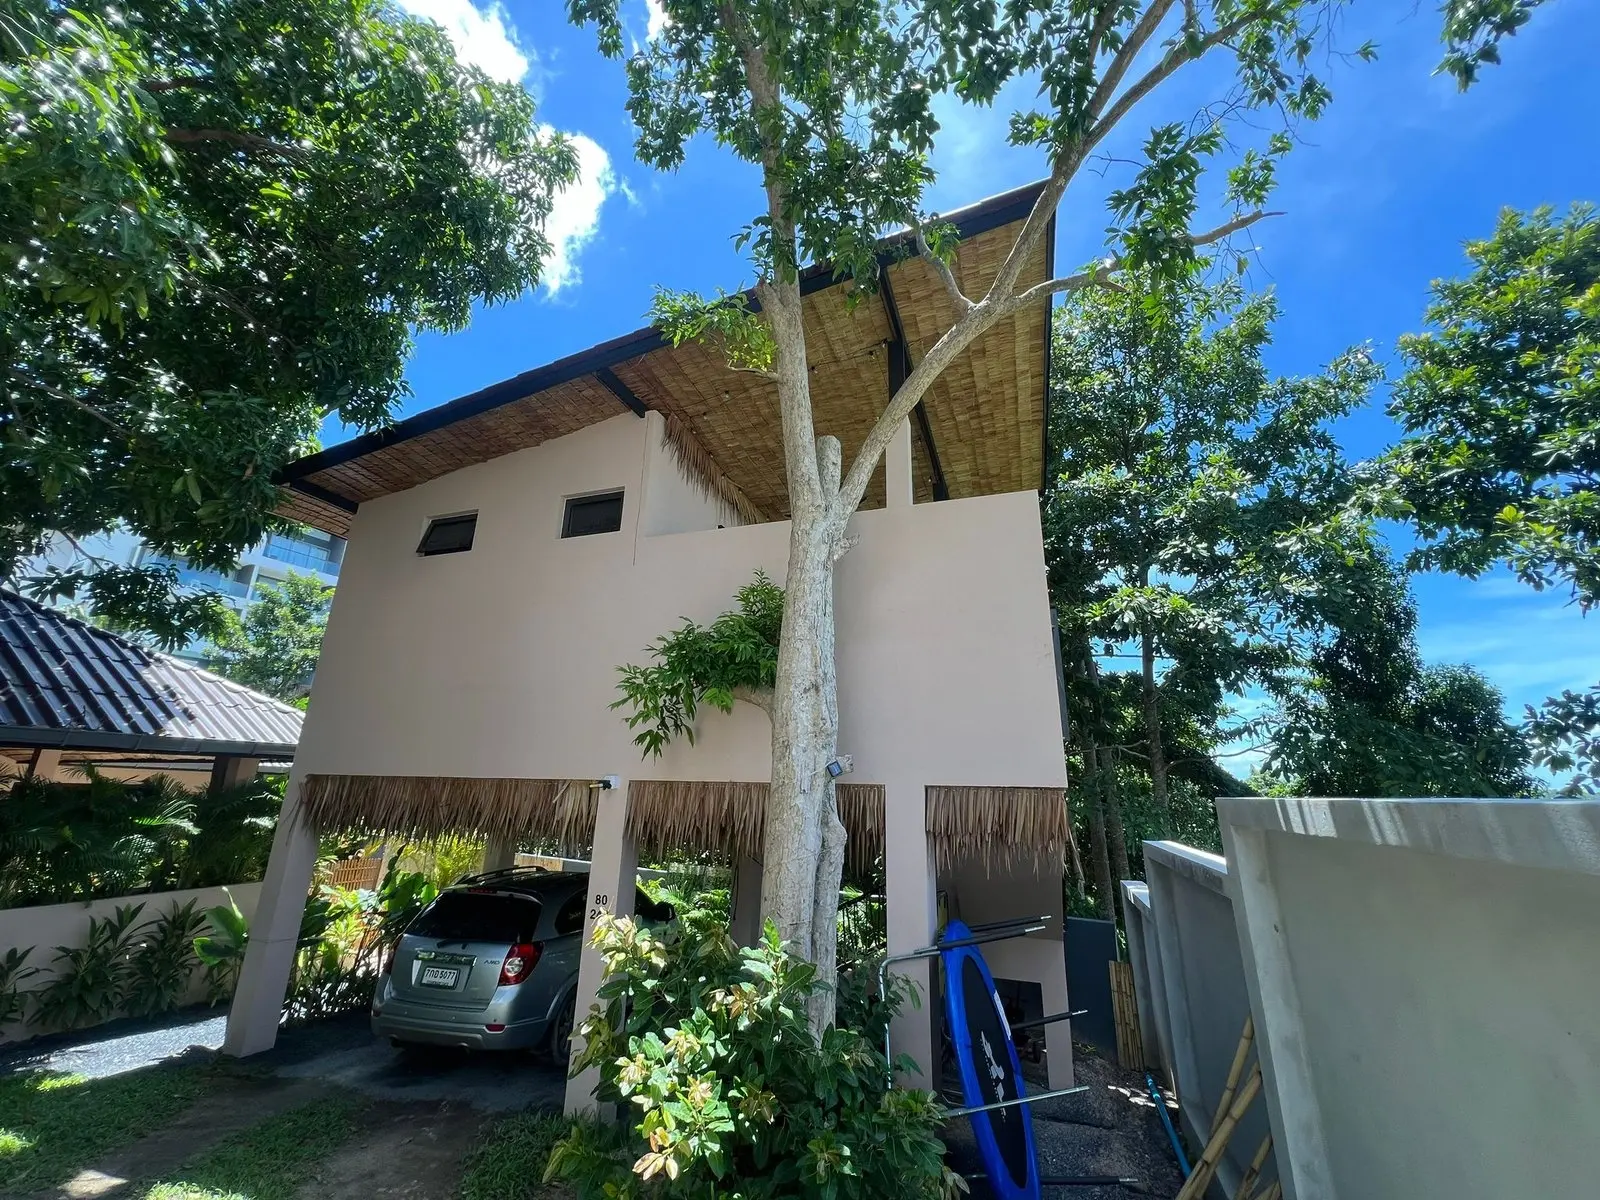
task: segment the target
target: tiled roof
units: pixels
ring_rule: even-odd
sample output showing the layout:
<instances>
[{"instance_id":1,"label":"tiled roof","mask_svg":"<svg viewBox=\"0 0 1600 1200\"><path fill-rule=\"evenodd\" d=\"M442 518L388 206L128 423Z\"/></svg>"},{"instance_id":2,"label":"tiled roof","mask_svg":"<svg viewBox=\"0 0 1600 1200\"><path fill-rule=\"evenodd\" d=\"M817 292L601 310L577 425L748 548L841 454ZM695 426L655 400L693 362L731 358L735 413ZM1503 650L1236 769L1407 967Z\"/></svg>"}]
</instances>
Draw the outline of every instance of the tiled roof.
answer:
<instances>
[{"instance_id":1,"label":"tiled roof","mask_svg":"<svg viewBox=\"0 0 1600 1200\"><path fill-rule=\"evenodd\" d=\"M99 629L9 591L0 588L0 744L293 758L304 715L297 709L167 655L149 651L113 633Z\"/></svg>"}]
</instances>

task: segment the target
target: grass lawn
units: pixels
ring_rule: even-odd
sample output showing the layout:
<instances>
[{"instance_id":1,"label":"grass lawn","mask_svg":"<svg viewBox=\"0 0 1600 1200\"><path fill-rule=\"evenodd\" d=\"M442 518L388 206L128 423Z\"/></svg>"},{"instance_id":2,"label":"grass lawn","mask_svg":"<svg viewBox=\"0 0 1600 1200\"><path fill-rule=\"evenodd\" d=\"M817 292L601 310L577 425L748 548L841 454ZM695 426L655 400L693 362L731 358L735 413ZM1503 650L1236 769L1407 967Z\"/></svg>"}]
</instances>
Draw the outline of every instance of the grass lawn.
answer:
<instances>
[{"instance_id":1,"label":"grass lawn","mask_svg":"<svg viewBox=\"0 0 1600 1200\"><path fill-rule=\"evenodd\" d=\"M62 1185L96 1171L120 1200L292 1200L310 1195L343 1200L390 1194L388 1186L431 1200L569 1200L570 1191L541 1182L550 1149L568 1131L570 1123L555 1113L524 1113L488 1120L447 1104L438 1108L370 1099L331 1085L307 1091L305 1082L287 1083L221 1066L190 1065L154 1068L104 1079L34 1073L0 1078L0 1196L55 1200Z\"/></svg>"},{"instance_id":2,"label":"grass lawn","mask_svg":"<svg viewBox=\"0 0 1600 1200\"><path fill-rule=\"evenodd\" d=\"M16 1074L0 1079L0 1193L10 1195L57 1186L72 1178L81 1167L139 1138L145 1131L171 1120L205 1094L216 1078L210 1071L192 1068L159 1068L103 1079L57 1074Z\"/></svg>"},{"instance_id":3,"label":"grass lawn","mask_svg":"<svg viewBox=\"0 0 1600 1200\"><path fill-rule=\"evenodd\" d=\"M460 1200L510 1200L564 1194L564 1189L542 1185L542 1177L552 1146L570 1130L570 1121L556 1113L525 1113L501 1119L489 1127L481 1141L466 1155L460 1187Z\"/></svg>"},{"instance_id":4,"label":"grass lawn","mask_svg":"<svg viewBox=\"0 0 1600 1200\"><path fill-rule=\"evenodd\" d=\"M144 1191L142 1200L291 1200L315 1167L357 1133L357 1118L368 1103L347 1093L332 1091L312 1104L281 1113L228 1138L183 1164L167 1178Z\"/></svg>"}]
</instances>

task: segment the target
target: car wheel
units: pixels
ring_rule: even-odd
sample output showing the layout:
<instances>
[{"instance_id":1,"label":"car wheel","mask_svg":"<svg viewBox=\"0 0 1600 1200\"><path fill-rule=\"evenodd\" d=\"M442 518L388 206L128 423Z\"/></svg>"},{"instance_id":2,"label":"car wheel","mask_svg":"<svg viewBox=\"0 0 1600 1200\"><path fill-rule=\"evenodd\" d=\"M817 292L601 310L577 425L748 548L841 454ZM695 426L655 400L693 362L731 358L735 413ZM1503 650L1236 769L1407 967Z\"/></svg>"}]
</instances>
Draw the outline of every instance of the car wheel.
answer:
<instances>
[{"instance_id":1,"label":"car wheel","mask_svg":"<svg viewBox=\"0 0 1600 1200\"><path fill-rule=\"evenodd\" d=\"M575 991L569 993L553 1021L548 1047L549 1056L560 1066L569 1060L575 1015Z\"/></svg>"}]
</instances>

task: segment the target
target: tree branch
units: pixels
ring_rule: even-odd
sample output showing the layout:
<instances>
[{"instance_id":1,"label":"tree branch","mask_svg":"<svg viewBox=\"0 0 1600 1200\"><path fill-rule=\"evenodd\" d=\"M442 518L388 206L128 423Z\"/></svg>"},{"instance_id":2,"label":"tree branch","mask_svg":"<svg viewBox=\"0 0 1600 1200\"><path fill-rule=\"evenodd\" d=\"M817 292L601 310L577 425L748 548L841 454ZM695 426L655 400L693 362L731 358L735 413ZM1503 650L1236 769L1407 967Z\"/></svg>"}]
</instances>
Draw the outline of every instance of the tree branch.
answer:
<instances>
[{"instance_id":1,"label":"tree branch","mask_svg":"<svg viewBox=\"0 0 1600 1200\"><path fill-rule=\"evenodd\" d=\"M1163 56L1162 60L1121 95L1101 119L1097 120L1086 138L1086 149L1091 148L1109 134L1137 103L1184 65L1197 60L1212 49L1236 35L1252 23L1271 19L1279 10L1248 11L1200 40L1199 46L1192 51L1184 40L1176 44ZM1110 94L1103 99L1097 89L1096 102L1091 102L1091 115L1098 116L1099 110L1095 103L1103 104Z\"/></svg>"},{"instance_id":2,"label":"tree branch","mask_svg":"<svg viewBox=\"0 0 1600 1200\"><path fill-rule=\"evenodd\" d=\"M1080 290L1093 285L1122 290L1119 284L1107 277L1112 273L1122 269L1124 264L1120 257L1113 256L1090 270L1046 281L1029 288L1002 305L1005 313L1013 312L1046 297L1059 293ZM1188 240L1192 246L1199 247L1215 243L1266 218L1284 215L1280 210L1272 212L1257 210L1203 233L1190 235Z\"/></svg>"},{"instance_id":3,"label":"tree branch","mask_svg":"<svg viewBox=\"0 0 1600 1200\"><path fill-rule=\"evenodd\" d=\"M920 223L915 226L915 241L920 255L932 268L936 272L956 307L958 314L964 314L974 308L974 302L962 291L952 269L948 263L934 254L926 240Z\"/></svg>"},{"instance_id":4,"label":"tree branch","mask_svg":"<svg viewBox=\"0 0 1600 1200\"><path fill-rule=\"evenodd\" d=\"M71 394L60 390L40 380L30 378L13 366L8 373L23 386L33 388L52 398L76 408L106 425L113 430L126 437L133 437L133 431L110 416L100 408Z\"/></svg>"},{"instance_id":5,"label":"tree branch","mask_svg":"<svg viewBox=\"0 0 1600 1200\"><path fill-rule=\"evenodd\" d=\"M771 716L773 699L771 689L737 686L732 689L732 694L735 700L749 704L762 710Z\"/></svg>"},{"instance_id":6,"label":"tree branch","mask_svg":"<svg viewBox=\"0 0 1600 1200\"><path fill-rule=\"evenodd\" d=\"M215 89L219 83L211 76L177 76L173 78L143 81L140 85L146 92L158 94L183 89Z\"/></svg>"},{"instance_id":7,"label":"tree branch","mask_svg":"<svg viewBox=\"0 0 1600 1200\"><path fill-rule=\"evenodd\" d=\"M1150 8L1145 11L1113 58L1090 100L1087 111L1090 122L1094 121L1114 94L1143 47L1154 34L1172 7L1175 0L1154 0Z\"/></svg>"},{"instance_id":8,"label":"tree branch","mask_svg":"<svg viewBox=\"0 0 1600 1200\"><path fill-rule=\"evenodd\" d=\"M806 362L802 302L799 287L795 224L783 178L779 139L774 135L782 120L782 92L768 62L733 0L721 0L717 8L718 20L733 43L743 66L760 144L772 256L770 278L758 282L756 291L774 337L775 351L773 371L778 391L791 519L798 521L827 511L814 448L814 424Z\"/></svg>"},{"instance_id":9,"label":"tree branch","mask_svg":"<svg viewBox=\"0 0 1600 1200\"><path fill-rule=\"evenodd\" d=\"M1098 57L1103 42L1113 23L1120 5L1120 0L1104 0L1090 30L1086 60L1091 67Z\"/></svg>"},{"instance_id":10,"label":"tree branch","mask_svg":"<svg viewBox=\"0 0 1600 1200\"><path fill-rule=\"evenodd\" d=\"M211 142L218 142L249 151L272 154L288 159L295 160L305 158L305 150L279 143L258 135L223 129L208 128L196 129L178 127L168 129L163 136L168 144L181 148Z\"/></svg>"}]
</instances>

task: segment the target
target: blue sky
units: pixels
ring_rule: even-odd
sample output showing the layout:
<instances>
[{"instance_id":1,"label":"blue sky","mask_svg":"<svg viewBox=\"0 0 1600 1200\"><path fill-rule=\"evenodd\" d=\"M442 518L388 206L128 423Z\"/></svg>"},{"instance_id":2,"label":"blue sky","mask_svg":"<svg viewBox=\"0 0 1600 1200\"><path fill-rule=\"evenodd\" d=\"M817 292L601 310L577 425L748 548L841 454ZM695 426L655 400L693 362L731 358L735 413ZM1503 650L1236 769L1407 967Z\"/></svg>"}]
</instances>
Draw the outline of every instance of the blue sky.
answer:
<instances>
[{"instance_id":1,"label":"blue sky","mask_svg":"<svg viewBox=\"0 0 1600 1200\"><path fill-rule=\"evenodd\" d=\"M1596 120L1593 56L1600 43L1600 3L1552 0L1505 49L1505 61L1465 95L1431 72L1440 54L1435 2L1353 4L1338 38L1350 48L1369 38L1380 46L1377 63L1330 66L1335 102L1285 162L1273 206L1287 214L1255 227L1254 286L1277 288L1283 314L1268 361L1281 374L1313 373L1347 346L1367 341L1388 362L1398 334L1418 326L1430 280L1463 271L1461 242L1490 233L1499 209L1600 199L1600 121ZM559 250L540 291L508 306L479 312L466 332L420 337L406 376L414 392L402 414L413 413L642 325L655 286L707 290L751 281L730 240L758 209L755 173L703 138L676 174L657 173L634 160L621 64L598 56L590 32L571 28L557 0L401 0L402 5L449 28L463 53L499 77L522 80L540 100L540 120L577 137L585 178L561 202L554 221ZM1588 686L1600 677L1600 616L1586 622L1559 594L1536 594L1506 576L1470 581L1430 575L1413 580L1421 611L1420 644L1429 661L1474 663L1502 688L1512 713L1554 691ZM943 104L930 206L949 210L1043 175L1042 156L1005 145L1010 107L1031 100L1025 87L990 110ZM1057 262L1076 265L1101 252L1104 200L1109 178L1083 172L1060 210ZM1210 83L1203 64L1145 102L1109 154L1131 153L1154 123L1188 119ZM1340 439L1357 458L1377 452L1395 436L1378 391L1371 406L1343 423ZM633 38L643 41L660 15L643 0L624 0Z\"/></svg>"}]
</instances>

